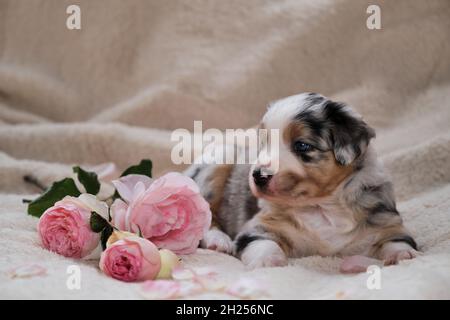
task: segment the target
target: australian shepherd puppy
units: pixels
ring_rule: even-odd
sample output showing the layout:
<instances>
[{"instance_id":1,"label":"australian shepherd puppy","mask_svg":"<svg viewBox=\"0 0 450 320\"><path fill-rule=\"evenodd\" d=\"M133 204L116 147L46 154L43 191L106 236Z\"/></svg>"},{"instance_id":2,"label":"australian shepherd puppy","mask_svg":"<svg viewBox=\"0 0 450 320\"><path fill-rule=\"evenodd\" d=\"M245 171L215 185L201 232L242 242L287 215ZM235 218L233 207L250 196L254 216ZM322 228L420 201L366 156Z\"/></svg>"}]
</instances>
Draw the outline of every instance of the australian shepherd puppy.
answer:
<instances>
[{"instance_id":1,"label":"australian shepherd puppy","mask_svg":"<svg viewBox=\"0 0 450 320\"><path fill-rule=\"evenodd\" d=\"M213 217L212 226L201 243L203 247L236 255L250 268L287 265L287 257L301 257L313 255L346 257L356 255L371 257L382 260L387 264L396 264L399 260L414 258L417 254L416 242L404 227L396 205L392 185L383 170L370 143L375 136L374 130L365 123L362 118L345 104L332 101L321 95L312 93L304 93L285 98L272 103L260 123L260 128L278 129L280 134L278 159L267 159L252 165L193 165L185 173L197 182L203 195L210 204ZM272 170L271 166L276 161L278 170ZM269 154L263 145L259 152Z\"/></svg>"}]
</instances>

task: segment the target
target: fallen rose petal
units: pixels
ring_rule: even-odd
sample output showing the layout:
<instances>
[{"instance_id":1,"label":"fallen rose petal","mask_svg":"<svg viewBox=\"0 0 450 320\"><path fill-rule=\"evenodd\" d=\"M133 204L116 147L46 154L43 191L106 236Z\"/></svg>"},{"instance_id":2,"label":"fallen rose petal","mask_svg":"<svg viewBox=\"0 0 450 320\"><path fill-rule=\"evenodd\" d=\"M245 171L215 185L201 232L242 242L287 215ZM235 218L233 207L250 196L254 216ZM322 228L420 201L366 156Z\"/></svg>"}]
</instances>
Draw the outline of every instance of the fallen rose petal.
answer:
<instances>
[{"instance_id":1,"label":"fallen rose petal","mask_svg":"<svg viewBox=\"0 0 450 320\"><path fill-rule=\"evenodd\" d=\"M237 281L226 288L226 293L244 299L256 299L261 298L268 295L265 289L258 280L251 278L242 278Z\"/></svg>"},{"instance_id":2,"label":"fallen rose petal","mask_svg":"<svg viewBox=\"0 0 450 320\"><path fill-rule=\"evenodd\" d=\"M226 288L226 283L214 277L210 276L207 277L197 277L196 276L195 281L201 285L203 289L210 291L220 291Z\"/></svg>"},{"instance_id":3,"label":"fallen rose petal","mask_svg":"<svg viewBox=\"0 0 450 320\"><path fill-rule=\"evenodd\" d=\"M368 267L372 265L382 266L383 262L380 260L375 259L364 256L359 255L355 255L353 256L345 257L341 263L340 268L340 272L343 273L357 273L366 272Z\"/></svg>"},{"instance_id":4,"label":"fallen rose petal","mask_svg":"<svg viewBox=\"0 0 450 320\"><path fill-rule=\"evenodd\" d=\"M160 299L173 299L179 296L180 289L181 287L180 282L175 281L171 280L151 280L144 282L140 288L140 292L144 298L151 300Z\"/></svg>"},{"instance_id":5,"label":"fallen rose petal","mask_svg":"<svg viewBox=\"0 0 450 320\"><path fill-rule=\"evenodd\" d=\"M8 273L11 278L27 278L37 276L41 276L46 274L46 268L36 264L31 264L33 265L27 265L18 267L11 270Z\"/></svg>"},{"instance_id":6,"label":"fallen rose petal","mask_svg":"<svg viewBox=\"0 0 450 320\"><path fill-rule=\"evenodd\" d=\"M200 276L214 276L218 274L218 271L215 269L211 267L196 267L198 268L194 268L190 269L194 272L195 275Z\"/></svg>"},{"instance_id":7,"label":"fallen rose petal","mask_svg":"<svg viewBox=\"0 0 450 320\"><path fill-rule=\"evenodd\" d=\"M175 267L172 271L172 278L175 280L191 280L195 278L196 276L194 270L181 266L177 266L179 267Z\"/></svg>"},{"instance_id":8,"label":"fallen rose petal","mask_svg":"<svg viewBox=\"0 0 450 320\"><path fill-rule=\"evenodd\" d=\"M193 295L198 294L206 290L205 289L205 288L198 283L191 281L180 281L179 283L180 287L178 292L177 295L179 298Z\"/></svg>"}]
</instances>

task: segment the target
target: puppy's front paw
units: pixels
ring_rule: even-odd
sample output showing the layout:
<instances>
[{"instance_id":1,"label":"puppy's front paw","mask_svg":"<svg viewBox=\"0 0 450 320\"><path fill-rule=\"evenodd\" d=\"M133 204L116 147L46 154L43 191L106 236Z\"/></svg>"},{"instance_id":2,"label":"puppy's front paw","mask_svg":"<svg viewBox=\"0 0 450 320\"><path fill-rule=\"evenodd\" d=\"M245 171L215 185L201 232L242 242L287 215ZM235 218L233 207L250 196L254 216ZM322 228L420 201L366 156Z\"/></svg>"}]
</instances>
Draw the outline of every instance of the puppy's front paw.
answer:
<instances>
[{"instance_id":1,"label":"puppy's front paw","mask_svg":"<svg viewBox=\"0 0 450 320\"><path fill-rule=\"evenodd\" d=\"M407 260L416 258L419 254L419 252L411 248L411 249L402 250L393 252L386 256L384 260L384 264L387 265L393 265L398 264L399 261L403 260Z\"/></svg>"},{"instance_id":2,"label":"puppy's front paw","mask_svg":"<svg viewBox=\"0 0 450 320\"><path fill-rule=\"evenodd\" d=\"M233 243L231 239L228 235L221 231L216 228L213 228L208 231L202 241L202 247L212 250L216 250L217 251L226 253L231 254L233 250Z\"/></svg>"},{"instance_id":3,"label":"puppy's front paw","mask_svg":"<svg viewBox=\"0 0 450 320\"><path fill-rule=\"evenodd\" d=\"M381 253L381 257L385 265L393 265L398 264L399 261L412 259L417 257L420 253L411 247L410 245L403 242L389 242L383 246Z\"/></svg>"},{"instance_id":4,"label":"puppy's front paw","mask_svg":"<svg viewBox=\"0 0 450 320\"><path fill-rule=\"evenodd\" d=\"M253 269L263 267L269 267L286 266L288 262L286 255L276 242L269 240L257 240L250 243L244 250L241 256L241 259L248 269Z\"/></svg>"}]
</instances>

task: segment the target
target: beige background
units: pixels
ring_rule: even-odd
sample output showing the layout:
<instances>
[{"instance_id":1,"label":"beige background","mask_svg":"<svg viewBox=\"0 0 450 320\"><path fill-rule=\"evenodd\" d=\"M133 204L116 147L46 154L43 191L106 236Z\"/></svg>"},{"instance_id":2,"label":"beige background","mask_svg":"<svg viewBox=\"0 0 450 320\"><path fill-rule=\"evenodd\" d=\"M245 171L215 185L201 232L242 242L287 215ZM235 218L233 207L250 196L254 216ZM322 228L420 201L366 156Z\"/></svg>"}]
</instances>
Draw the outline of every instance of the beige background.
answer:
<instances>
[{"instance_id":1,"label":"beige background","mask_svg":"<svg viewBox=\"0 0 450 320\"><path fill-rule=\"evenodd\" d=\"M145 157L153 159L156 175L168 170L182 170L171 164L169 134L175 128L193 128L193 120L204 120L204 127L233 128L250 126L258 122L268 103L274 99L304 91L315 91L352 104L377 131L376 146L394 180L400 210L426 255L417 260L383 270L383 290L369 292L364 285L367 275L343 276L337 273L339 259L314 257L292 260L290 267L261 270L245 273L240 262L230 257L205 251L186 258L188 264L213 265L224 270L222 275L228 282L242 275L264 277L274 298L450 298L450 129L450 2L446 0L359 1L355 0L273 1L115 1L0 0L0 297L49 298L139 298L135 286L116 282L101 275L94 264L82 264L85 285L79 293L65 290L65 267L73 262L40 249L35 229L36 219L26 216L21 197L33 197L37 190L22 183L23 174L33 173L46 183L69 174L71 164L94 164L111 161L122 168ZM49 269L47 277L11 281L3 271L15 266L37 261ZM78 3L81 7L82 30L76 31L66 29L66 6ZM365 27L368 3L381 5L382 29L373 31Z\"/></svg>"}]
</instances>

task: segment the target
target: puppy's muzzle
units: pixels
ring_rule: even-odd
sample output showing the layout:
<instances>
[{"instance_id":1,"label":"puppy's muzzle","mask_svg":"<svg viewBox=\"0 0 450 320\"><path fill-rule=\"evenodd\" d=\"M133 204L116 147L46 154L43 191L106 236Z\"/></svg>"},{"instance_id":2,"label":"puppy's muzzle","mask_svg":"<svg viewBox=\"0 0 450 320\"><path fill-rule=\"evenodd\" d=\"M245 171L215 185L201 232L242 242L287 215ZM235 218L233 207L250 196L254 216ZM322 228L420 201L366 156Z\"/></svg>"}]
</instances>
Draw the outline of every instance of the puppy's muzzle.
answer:
<instances>
[{"instance_id":1,"label":"puppy's muzzle","mask_svg":"<svg viewBox=\"0 0 450 320\"><path fill-rule=\"evenodd\" d=\"M270 174L263 174L260 168L258 168L253 171L252 175L256 186L262 189L265 188L268 184L272 177L272 175Z\"/></svg>"}]
</instances>

